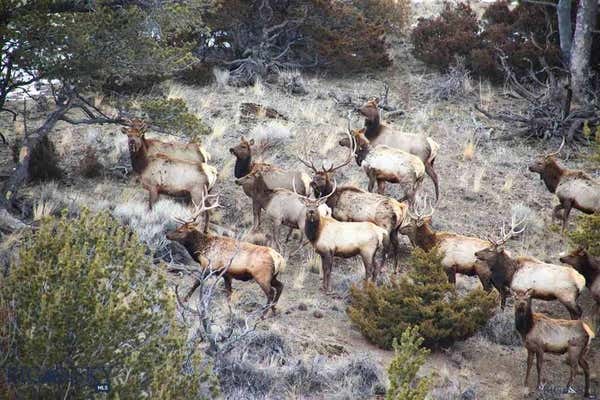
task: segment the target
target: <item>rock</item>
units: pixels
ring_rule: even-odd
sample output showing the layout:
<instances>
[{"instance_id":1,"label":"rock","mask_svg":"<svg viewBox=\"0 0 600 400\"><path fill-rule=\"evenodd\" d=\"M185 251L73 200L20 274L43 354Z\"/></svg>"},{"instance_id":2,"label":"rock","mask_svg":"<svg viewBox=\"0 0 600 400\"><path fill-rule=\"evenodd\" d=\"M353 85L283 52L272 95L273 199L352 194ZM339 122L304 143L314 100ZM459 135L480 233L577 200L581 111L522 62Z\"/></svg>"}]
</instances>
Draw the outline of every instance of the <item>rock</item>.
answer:
<instances>
[{"instance_id":1,"label":"rock","mask_svg":"<svg viewBox=\"0 0 600 400\"><path fill-rule=\"evenodd\" d=\"M302 311L306 311L308 308L306 304L302 303L301 302L298 306L298 310Z\"/></svg>"},{"instance_id":2,"label":"rock","mask_svg":"<svg viewBox=\"0 0 600 400\"><path fill-rule=\"evenodd\" d=\"M477 399L477 395L475 389L476 388L470 387L462 393L460 399L463 400L475 400Z\"/></svg>"},{"instance_id":3,"label":"rock","mask_svg":"<svg viewBox=\"0 0 600 400\"><path fill-rule=\"evenodd\" d=\"M317 318L321 318L323 317L323 313L321 311L317 310L315 310L313 314L314 317Z\"/></svg>"}]
</instances>

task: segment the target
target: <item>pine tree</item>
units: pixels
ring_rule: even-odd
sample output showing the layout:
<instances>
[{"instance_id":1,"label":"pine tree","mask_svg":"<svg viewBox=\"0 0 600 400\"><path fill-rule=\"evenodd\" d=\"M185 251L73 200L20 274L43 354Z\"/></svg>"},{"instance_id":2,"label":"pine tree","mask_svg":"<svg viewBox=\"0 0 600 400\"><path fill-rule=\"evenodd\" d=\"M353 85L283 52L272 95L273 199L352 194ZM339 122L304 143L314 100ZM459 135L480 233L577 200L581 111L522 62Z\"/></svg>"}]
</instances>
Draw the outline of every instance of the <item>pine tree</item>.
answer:
<instances>
[{"instance_id":1,"label":"pine tree","mask_svg":"<svg viewBox=\"0 0 600 400\"><path fill-rule=\"evenodd\" d=\"M417 374L419 370L424 363L429 351L421 346L423 342L423 338L418 335L418 329L415 327L408 327L402 334L399 345L396 338L393 339L392 346L394 350L394 357L388 369L388 377L390 381L390 387L386 394L386 400L424 400L427 393L430 382L428 378L417 378Z\"/></svg>"}]
</instances>

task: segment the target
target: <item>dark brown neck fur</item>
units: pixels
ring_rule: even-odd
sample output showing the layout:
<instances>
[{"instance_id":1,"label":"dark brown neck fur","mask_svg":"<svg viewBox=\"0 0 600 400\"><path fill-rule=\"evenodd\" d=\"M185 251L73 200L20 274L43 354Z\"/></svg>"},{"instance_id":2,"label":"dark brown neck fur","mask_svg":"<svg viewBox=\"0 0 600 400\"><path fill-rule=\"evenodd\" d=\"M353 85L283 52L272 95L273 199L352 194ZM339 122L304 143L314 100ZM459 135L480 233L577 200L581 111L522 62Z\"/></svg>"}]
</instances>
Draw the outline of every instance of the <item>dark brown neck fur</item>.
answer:
<instances>
[{"instance_id":1,"label":"dark brown neck fur","mask_svg":"<svg viewBox=\"0 0 600 400\"><path fill-rule=\"evenodd\" d=\"M135 173L141 174L147 167L149 162L147 154L147 145L146 140L142 138L142 145L138 151L134 152L130 150L130 156L132 164L132 168Z\"/></svg>"},{"instance_id":2,"label":"dark brown neck fur","mask_svg":"<svg viewBox=\"0 0 600 400\"><path fill-rule=\"evenodd\" d=\"M363 144L358 148L357 149L355 155L356 163L357 161L358 166L361 166L363 161L368 155L372 149L372 146L369 144Z\"/></svg>"},{"instance_id":3,"label":"dark brown neck fur","mask_svg":"<svg viewBox=\"0 0 600 400\"><path fill-rule=\"evenodd\" d=\"M438 244L436 234L431 228L430 224L425 222L422 226L417 226L415 233L415 241L417 245L421 248L426 251L430 251L432 249Z\"/></svg>"},{"instance_id":4,"label":"dark brown neck fur","mask_svg":"<svg viewBox=\"0 0 600 400\"><path fill-rule=\"evenodd\" d=\"M305 234L307 238L311 243L315 243L318 239L320 234L321 228L321 223L320 218L319 218L312 220L308 218L307 218L305 222Z\"/></svg>"},{"instance_id":5,"label":"dark brown neck fur","mask_svg":"<svg viewBox=\"0 0 600 400\"><path fill-rule=\"evenodd\" d=\"M381 123L380 122L379 116L377 116L372 119L365 119L365 125L364 123L365 131L365 135L367 139L372 140L376 138L380 135L381 132L383 127Z\"/></svg>"},{"instance_id":6,"label":"dark brown neck fur","mask_svg":"<svg viewBox=\"0 0 600 400\"><path fill-rule=\"evenodd\" d=\"M518 268L518 264L517 261L510 258L504 251L501 253L496 255L492 260L487 263L491 271L491 280L495 287L499 289L505 288L509 288L511 284L515 272Z\"/></svg>"},{"instance_id":7,"label":"dark brown neck fur","mask_svg":"<svg viewBox=\"0 0 600 400\"><path fill-rule=\"evenodd\" d=\"M551 193L555 193L557 187L566 169L561 168L555 160L552 159L545 164L544 171L541 176L546 186Z\"/></svg>"},{"instance_id":8,"label":"dark brown neck fur","mask_svg":"<svg viewBox=\"0 0 600 400\"><path fill-rule=\"evenodd\" d=\"M196 230L197 231L190 232L183 241L180 242L187 250L190 255L195 261L200 262L199 255L202 251L206 245L206 242L209 236L208 235Z\"/></svg>"},{"instance_id":9,"label":"dark brown neck fur","mask_svg":"<svg viewBox=\"0 0 600 400\"><path fill-rule=\"evenodd\" d=\"M236 161L234 169L234 174L235 178L241 178L245 176L249 173L251 172L252 167L252 163L251 156L246 157L248 158L237 158Z\"/></svg>"},{"instance_id":10,"label":"dark brown neck fur","mask_svg":"<svg viewBox=\"0 0 600 400\"><path fill-rule=\"evenodd\" d=\"M595 280L600 278L600 265L597 266L592 264L592 262L590 259L591 256L586 252L585 256L581 257L578 265L576 269L583 275L586 280L586 286L591 287Z\"/></svg>"},{"instance_id":11,"label":"dark brown neck fur","mask_svg":"<svg viewBox=\"0 0 600 400\"><path fill-rule=\"evenodd\" d=\"M519 308L515 309L515 326L516 330L520 333L523 338L530 332L534 324L533 315L531 307L531 299L529 299L527 306L524 310Z\"/></svg>"}]
</instances>

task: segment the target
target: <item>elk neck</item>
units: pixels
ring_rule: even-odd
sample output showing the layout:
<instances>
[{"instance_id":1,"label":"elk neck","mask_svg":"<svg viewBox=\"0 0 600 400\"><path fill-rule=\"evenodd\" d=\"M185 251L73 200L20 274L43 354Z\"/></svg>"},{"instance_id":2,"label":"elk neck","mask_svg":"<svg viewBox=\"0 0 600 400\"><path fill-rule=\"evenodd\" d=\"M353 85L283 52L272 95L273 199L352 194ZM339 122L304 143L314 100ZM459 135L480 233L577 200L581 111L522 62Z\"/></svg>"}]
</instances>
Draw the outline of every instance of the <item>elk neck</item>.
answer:
<instances>
[{"instance_id":1,"label":"elk neck","mask_svg":"<svg viewBox=\"0 0 600 400\"><path fill-rule=\"evenodd\" d=\"M237 158L236 161L234 169L234 174L235 178L241 178L245 176L251 172L251 168L252 164L251 155L248 156L244 158Z\"/></svg>"},{"instance_id":2,"label":"elk neck","mask_svg":"<svg viewBox=\"0 0 600 400\"><path fill-rule=\"evenodd\" d=\"M358 166L362 166L362 163L371 151L373 147L369 144L363 144L358 148L357 149L355 155L356 163L357 161Z\"/></svg>"},{"instance_id":3,"label":"elk neck","mask_svg":"<svg viewBox=\"0 0 600 400\"><path fill-rule=\"evenodd\" d=\"M333 185L331 181L327 178L325 185L316 188L315 187L313 191L316 198L319 198L331 193L333 189ZM335 193L334 193L327 199L326 204L333 210L339 199L339 191L337 188Z\"/></svg>"},{"instance_id":4,"label":"elk neck","mask_svg":"<svg viewBox=\"0 0 600 400\"><path fill-rule=\"evenodd\" d=\"M541 176L547 188L550 192L554 193L565 171L564 169L559 166L557 162L553 159L545 164L544 170Z\"/></svg>"},{"instance_id":5,"label":"elk neck","mask_svg":"<svg viewBox=\"0 0 600 400\"><path fill-rule=\"evenodd\" d=\"M207 235L197 230L191 232L180 242L186 249L190 255L195 261L199 262L199 255L206 246Z\"/></svg>"},{"instance_id":6,"label":"elk neck","mask_svg":"<svg viewBox=\"0 0 600 400\"><path fill-rule=\"evenodd\" d=\"M364 123L365 131L365 135L368 140L373 140L379 136L381 132L383 127L381 123L378 115L371 119L365 119L365 125Z\"/></svg>"},{"instance_id":7,"label":"elk neck","mask_svg":"<svg viewBox=\"0 0 600 400\"><path fill-rule=\"evenodd\" d=\"M307 238L311 243L315 243L318 239L320 235L321 229L321 218L317 216L316 218L306 218L305 225L305 234Z\"/></svg>"},{"instance_id":8,"label":"elk neck","mask_svg":"<svg viewBox=\"0 0 600 400\"><path fill-rule=\"evenodd\" d=\"M430 251L432 249L438 244L436 234L432 229L428 222L422 225L417 227L415 231L415 241L416 245L426 251Z\"/></svg>"},{"instance_id":9,"label":"elk neck","mask_svg":"<svg viewBox=\"0 0 600 400\"><path fill-rule=\"evenodd\" d=\"M147 152L147 144L146 139L142 138L142 145L136 152L130 151L130 155L132 166L132 168L136 173L141 174L145 170L149 163Z\"/></svg>"},{"instance_id":10,"label":"elk neck","mask_svg":"<svg viewBox=\"0 0 600 400\"><path fill-rule=\"evenodd\" d=\"M497 287L510 287L514 274L519 266L517 260L514 260L503 251L502 253L496 255L492 260L488 262L492 275L492 280Z\"/></svg>"},{"instance_id":11,"label":"elk neck","mask_svg":"<svg viewBox=\"0 0 600 400\"><path fill-rule=\"evenodd\" d=\"M591 256L586 252L585 256L580 258L576 269L583 275L586 281L586 284L589 288L595 280L600 276L600 270L595 267L592 263L590 259Z\"/></svg>"},{"instance_id":12,"label":"elk neck","mask_svg":"<svg viewBox=\"0 0 600 400\"><path fill-rule=\"evenodd\" d=\"M534 325L532 309L531 308L531 299L528 299L527 306L523 308L519 307L515 309L515 326L516 330L520 333L523 338L530 332Z\"/></svg>"}]
</instances>

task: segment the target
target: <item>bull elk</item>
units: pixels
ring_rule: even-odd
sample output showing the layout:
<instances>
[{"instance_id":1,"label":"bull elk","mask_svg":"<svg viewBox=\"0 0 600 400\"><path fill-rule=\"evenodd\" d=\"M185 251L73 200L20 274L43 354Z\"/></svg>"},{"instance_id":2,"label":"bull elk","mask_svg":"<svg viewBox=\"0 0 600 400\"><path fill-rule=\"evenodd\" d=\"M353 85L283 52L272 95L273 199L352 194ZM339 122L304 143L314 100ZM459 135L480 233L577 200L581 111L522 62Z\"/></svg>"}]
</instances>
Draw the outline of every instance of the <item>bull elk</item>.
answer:
<instances>
[{"instance_id":1,"label":"bull elk","mask_svg":"<svg viewBox=\"0 0 600 400\"><path fill-rule=\"evenodd\" d=\"M352 138L346 138L339 141L340 146L356 146L355 156L357 164L363 168L369 180L368 189L372 193L376 182L378 194L384 194L385 182L396 183L400 185L404 190L404 198L400 201L407 200L413 204L415 196L423 181L425 170L424 165L420 158L405 151L385 145L372 146L369 140L364 136L364 129L352 131Z\"/></svg>"},{"instance_id":2,"label":"bull elk","mask_svg":"<svg viewBox=\"0 0 600 400\"><path fill-rule=\"evenodd\" d=\"M171 143L153 139L148 139L144 136L147 130L147 124L139 119L132 119L129 127L124 127L120 130L129 137L136 137L143 141L147 150L148 155L164 154L173 158L192 162L207 163L210 159L210 154L205 151L199 144L193 143Z\"/></svg>"},{"instance_id":3,"label":"bull elk","mask_svg":"<svg viewBox=\"0 0 600 400\"><path fill-rule=\"evenodd\" d=\"M318 199L313 199L299 194L294 190L306 207L304 234L311 243L316 253L320 255L322 261L323 277L323 291L330 292L330 277L333 265L333 257L349 258L360 255L365 268L365 279L376 280L380 266L377 265L376 256L379 250L387 247L389 239L385 230L370 222L340 222L329 216L323 216L319 209L335 191L335 181L332 192Z\"/></svg>"},{"instance_id":4,"label":"bull elk","mask_svg":"<svg viewBox=\"0 0 600 400\"><path fill-rule=\"evenodd\" d=\"M476 252L490 246L489 241L462 235L453 232L433 231L431 224L431 219L436 208L430 207L430 212L425 212L428 203L424 196L422 209L415 204L407 213L411 221L400 228L400 233L407 235L413 244L428 252L437 247L443 255L442 262L450 283L456 284L456 274L461 274L469 276L478 276L485 291L491 291L492 287L490 283L490 270L485 263L478 260L475 256Z\"/></svg>"},{"instance_id":5,"label":"bull elk","mask_svg":"<svg viewBox=\"0 0 600 400\"><path fill-rule=\"evenodd\" d=\"M600 212L600 183L581 170L575 170L561 167L556 160L555 156L560 153L565 142L564 137L561 145L557 151L540 156L536 161L529 166L530 171L540 174L540 177L544 182L548 190L556 195L559 200L559 204L553 209L553 217L561 219L560 210L563 209L562 220L562 231L566 229L568 218L572 208L575 208L585 213L590 214L596 212Z\"/></svg>"},{"instance_id":6,"label":"bull elk","mask_svg":"<svg viewBox=\"0 0 600 400\"><path fill-rule=\"evenodd\" d=\"M150 154L147 140L142 136L128 132L128 145L133 169L140 177L142 185L149 193L149 206L151 210L160 193L176 196L188 195L197 205L202 196L203 190L211 190L217 178L217 170L209 164L177 159L162 153Z\"/></svg>"},{"instance_id":7,"label":"bull elk","mask_svg":"<svg viewBox=\"0 0 600 400\"><path fill-rule=\"evenodd\" d=\"M417 134L401 133L388 126L381 123L378 105L378 100L374 99L368 101L357 110L365 117L364 129L365 127L365 136L373 146L381 145L385 145L405 151L418 157L424 164L425 171L433 182L436 196L436 202L439 197L439 188L438 177L434 169L433 165L439 149L439 144L435 142L432 138Z\"/></svg>"},{"instance_id":8,"label":"bull elk","mask_svg":"<svg viewBox=\"0 0 600 400\"><path fill-rule=\"evenodd\" d=\"M192 258L200 264L204 273L211 272L222 275L228 297L230 297L232 290L232 279L246 281L254 279L268 298L264 316L270 308L275 315L275 308L284 286L276 277L285 270L286 260L272 248L239 241L229 237L213 235L200 228L199 216L209 210L218 206L218 200L208 207L205 201L209 196L204 192L200 205L196 205L191 220L176 219L181 225L176 229L167 233L166 237L170 240L175 241L184 246ZM202 282L197 279L185 297L186 302Z\"/></svg>"},{"instance_id":9,"label":"bull elk","mask_svg":"<svg viewBox=\"0 0 600 400\"><path fill-rule=\"evenodd\" d=\"M333 175L338 170L351 162L355 150L351 147L347 158L340 164L317 168L312 160L308 160L298 157L301 162L313 171L313 177L310 185L316 198L320 198L325 194L330 193L325 203L331 210L333 218L339 221L354 222L371 222L387 231L394 256L394 264L397 268L399 241L398 230L405 220L407 208L406 204L397 201L386 196L367 192L353 186L334 187Z\"/></svg>"},{"instance_id":10,"label":"bull elk","mask_svg":"<svg viewBox=\"0 0 600 400\"><path fill-rule=\"evenodd\" d=\"M575 393L572 384L579 366L583 368L585 382L584 397L590 397L590 376L589 365L586 357L594 334L588 325L581 320L571 320L553 319L542 314L532 312L532 295L535 289L527 289L514 292L515 324L516 329L520 334L527 352L527 365L524 383L527 387L534 355L536 356L537 378L537 386L541 389L543 384L542 369L544 353L563 354L567 353L568 361L570 368L570 374L566 389L568 393Z\"/></svg>"},{"instance_id":11,"label":"bull elk","mask_svg":"<svg viewBox=\"0 0 600 400\"><path fill-rule=\"evenodd\" d=\"M262 176L266 185L270 189L284 189L293 190L292 181L298 181L299 193L306 196L309 192L310 177L305 173L301 171L287 170L282 169L267 163L260 163L252 161L252 145L254 145L254 139L247 140L242 136L239 144L229 149L230 153L236 157L236 161L234 169L234 174L235 178L239 179L251 173L260 173ZM242 188L245 194L252 199L253 217L253 230L259 227L261 207L259 203L254 199L251 186L242 184Z\"/></svg>"},{"instance_id":12,"label":"bull elk","mask_svg":"<svg viewBox=\"0 0 600 400\"><path fill-rule=\"evenodd\" d=\"M600 257L591 256L584 248L578 248L566 255L559 258L561 262L572 266L580 273L584 276L588 288L595 302L593 314L595 317L596 327L600 327Z\"/></svg>"},{"instance_id":13,"label":"bull elk","mask_svg":"<svg viewBox=\"0 0 600 400\"><path fill-rule=\"evenodd\" d=\"M565 306L569 312L572 319L581 318L582 310L577 301L586 282L584 277L573 268L547 263L529 256L514 257L504 249L505 242L516 233L522 232L523 228L519 231L514 231L516 225L513 221L510 232L506 233L504 227L501 230L501 238L497 240L488 238L491 245L486 248L475 253L476 258L486 263L491 272L491 282L498 290L502 297L502 304L503 308L510 290L523 292L530 289L532 297L543 300L557 300Z\"/></svg>"}]
</instances>

